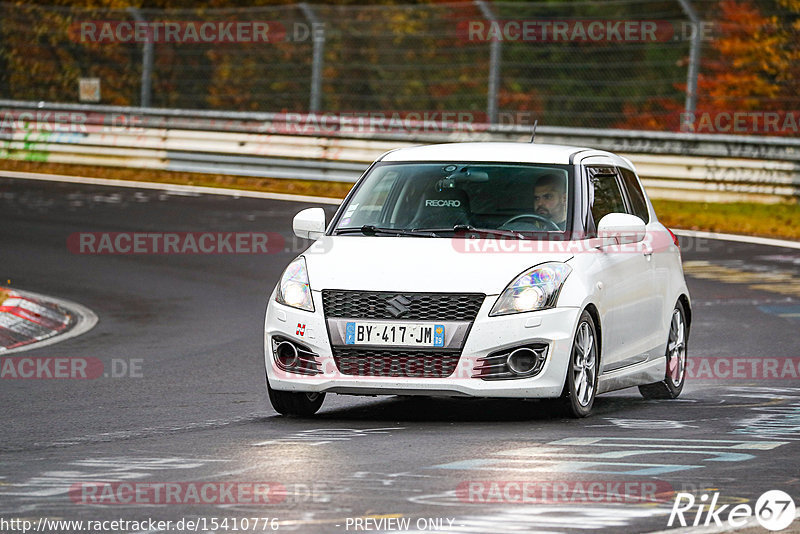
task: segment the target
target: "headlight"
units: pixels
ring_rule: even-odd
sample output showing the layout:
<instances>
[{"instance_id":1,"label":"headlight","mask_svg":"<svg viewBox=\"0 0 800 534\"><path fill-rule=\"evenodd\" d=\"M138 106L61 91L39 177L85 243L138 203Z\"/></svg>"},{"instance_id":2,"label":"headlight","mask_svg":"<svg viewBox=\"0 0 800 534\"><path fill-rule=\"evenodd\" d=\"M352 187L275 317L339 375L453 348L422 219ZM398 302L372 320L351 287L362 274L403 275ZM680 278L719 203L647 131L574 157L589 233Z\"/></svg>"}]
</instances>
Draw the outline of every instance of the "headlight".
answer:
<instances>
[{"instance_id":1,"label":"headlight","mask_svg":"<svg viewBox=\"0 0 800 534\"><path fill-rule=\"evenodd\" d=\"M490 312L490 316L496 316L547 309L554 306L563 283L572 270L570 266L564 263L552 262L539 265L530 269L519 276L510 284L506 288L500 296Z\"/></svg>"},{"instance_id":2,"label":"headlight","mask_svg":"<svg viewBox=\"0 0 800 534\"><path fill-rule=\"evenodd\" d=\"M296 308L313 312L314 308L308 276L304 256L300 256L292 261L283 273L276 295L276 301L282 304Z\"/></svg>"}]
</instances>

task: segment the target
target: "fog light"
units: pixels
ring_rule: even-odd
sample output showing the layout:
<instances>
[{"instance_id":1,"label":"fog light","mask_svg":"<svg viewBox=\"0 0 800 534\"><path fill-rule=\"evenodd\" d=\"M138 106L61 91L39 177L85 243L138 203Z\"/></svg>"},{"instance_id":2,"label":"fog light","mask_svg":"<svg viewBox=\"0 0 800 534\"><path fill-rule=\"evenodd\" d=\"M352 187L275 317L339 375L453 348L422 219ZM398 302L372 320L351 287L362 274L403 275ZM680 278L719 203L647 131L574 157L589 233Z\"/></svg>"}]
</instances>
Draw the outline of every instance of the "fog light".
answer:
<instances>
[{"instance_id":1,"label":"fog light","mask_svg":"<svg viewBox=\"0 0 800 534\"><path fill-rule=\"evenodd\" d=\"M275 359L283 366L287 368L293 367L298 364L299 358L297 348L291 342L285 341L281 341L274 349Z\"/></svg>"},{"instance_id":2,"label":"fog light","mask_svg":"<svg viewBox=\"0 0 800 534\"><path fill-rule=\"evenodd\" d=\"M508 368L514 373L518 375L524 375L532 372L536 367L539 362L539 355L530 348L523 347L513 351L508 355L507 362Z\"/></svg>"}]
</instances>

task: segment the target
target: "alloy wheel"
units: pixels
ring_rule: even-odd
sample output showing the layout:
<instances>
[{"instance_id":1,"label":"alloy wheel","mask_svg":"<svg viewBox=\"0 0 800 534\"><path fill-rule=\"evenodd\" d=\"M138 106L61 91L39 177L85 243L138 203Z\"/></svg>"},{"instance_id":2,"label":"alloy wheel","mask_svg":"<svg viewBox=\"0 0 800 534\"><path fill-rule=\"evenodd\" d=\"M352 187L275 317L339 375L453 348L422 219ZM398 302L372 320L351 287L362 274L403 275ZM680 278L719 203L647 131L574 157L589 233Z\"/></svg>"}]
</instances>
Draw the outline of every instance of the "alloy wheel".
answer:
<instances>
[{"instance_id":1,"label":"alloy wheel","mask_svg":"<svg viewBox=\"0 0 800 534\"><path fill-rule=\"evenodd\" d=\"M579 327L573 352L573 367L575 391L577 399L581 406L587 406L593 397L595 385L596 365L596 346L592 330L587 322L582 322Z\"/></svg>"}]
</instances>

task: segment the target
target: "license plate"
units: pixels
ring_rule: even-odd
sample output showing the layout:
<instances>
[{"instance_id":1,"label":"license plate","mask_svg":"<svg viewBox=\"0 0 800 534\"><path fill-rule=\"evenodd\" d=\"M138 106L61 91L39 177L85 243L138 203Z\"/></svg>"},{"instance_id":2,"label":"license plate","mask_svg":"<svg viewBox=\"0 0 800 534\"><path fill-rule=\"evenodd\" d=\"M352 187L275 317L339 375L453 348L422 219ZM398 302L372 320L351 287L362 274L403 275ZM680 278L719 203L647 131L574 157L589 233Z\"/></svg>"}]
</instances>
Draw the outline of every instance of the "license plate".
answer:
<instances>
[{"instance_id":1,"label":"license plate","mask_svg":"<svg viewBox=\"0 0 800 534\"><path fill-rule=\"evenodd\" d=\"M443 325L431 324L420 324L406 323L402 324L392 323L382 323L372 322L368 323L356 322L346 322L346 330L345 343L349 345L385 345L431 347L444 347L445 341L445 329Z\"/></svg>"}]
</instances>

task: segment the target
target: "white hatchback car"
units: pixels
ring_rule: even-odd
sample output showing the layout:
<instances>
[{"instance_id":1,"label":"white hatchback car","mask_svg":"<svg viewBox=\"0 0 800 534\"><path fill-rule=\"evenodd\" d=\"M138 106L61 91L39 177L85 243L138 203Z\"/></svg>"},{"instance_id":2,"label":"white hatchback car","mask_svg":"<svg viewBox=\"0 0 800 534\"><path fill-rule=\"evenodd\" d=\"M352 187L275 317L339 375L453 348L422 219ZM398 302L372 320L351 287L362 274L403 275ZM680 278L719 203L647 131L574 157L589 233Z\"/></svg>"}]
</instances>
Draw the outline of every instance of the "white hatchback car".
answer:
<instances>
[{"instance_id":1,"label":"white hatchback car","mask_svg":"<svg viewBox=\"0 0 800 534\"><path fill-rule=\"evenodd\" d=\"M350 191L327 228L322 208L303 209L293 220L294 234L317 241L289 265L268 301L264 332L267 387L272 406L283 415L311 415L319 409L326 393L532 398L560 398L571 416L582 417L590 413L596 394L636 386L647 398L675 398L683 388L691 310L677 238L659 222L630 161L609 152L565 146L515 143L456 143L398 149L378 158Z\"/></svg>"}]
</instances>

